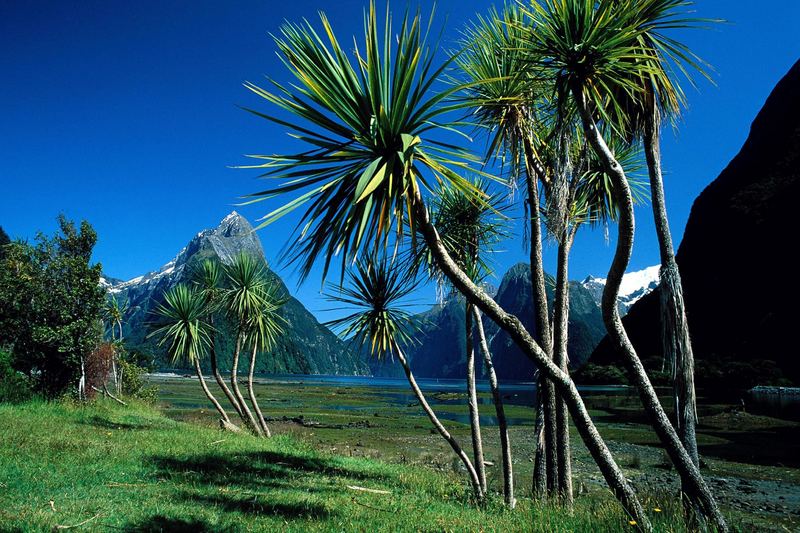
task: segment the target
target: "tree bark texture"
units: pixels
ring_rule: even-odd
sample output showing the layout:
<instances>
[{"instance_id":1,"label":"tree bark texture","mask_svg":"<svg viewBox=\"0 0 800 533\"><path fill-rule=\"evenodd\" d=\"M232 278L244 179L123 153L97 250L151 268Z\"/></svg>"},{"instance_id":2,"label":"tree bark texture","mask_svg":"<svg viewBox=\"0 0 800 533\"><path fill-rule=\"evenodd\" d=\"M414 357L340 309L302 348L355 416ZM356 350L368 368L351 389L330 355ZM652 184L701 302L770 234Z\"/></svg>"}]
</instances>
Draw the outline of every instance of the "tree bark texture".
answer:
<instances>
[{"instance_id":1,"label":"tree bark texture","mask_svg":"<svg viewBox=\"0 0 800 533\"><path fill-rule=\"evenodd\" d=\"M660 279L661 331L664 361L673 374L673 394L675 405L675 415L680 439L695 465L699 466L699 457L696 438L696 398L694 382L694 358L684 303L682 283L675 257L666 209L661 166L660 145L660 125L657 113L652 123L645 129L645 153L649 172L652 206L661 259Z\"/></svg>"},{"instance_id":2,"label":"tree bark texture","mask_svg":"<svg viewBox=\"0 0 800 533\"><path fill-rule=\"evenodd\" d=\"M517 317L504 311L486 292L475 284L456 264L449 255L433 225L419 190L417 188L414 192L413 204L416 221L441 270L461 293L509 335L513 341L539 368L542 373L552 380L559 391L566 400L575 425L610 488L640 530L651 531L652 527L635 492L614 460L592 421L577 389L570 377L554 364L551 358L536 342Z\"/></svg>"},{"instance_id":3,"label":"tree bark texture","mask_svg":"<svg viewBox=\"0 0 800 533\"><path fill-rule=\"evenodd\" d=\"M619 207L619 223L618 236L614 258L607 277L602 299L603 318L612 343L624 357L644 407L658 436L681 477L682 486L688 498L698 506L703 516L719 531L728 531L728 527L707 484L681 442L669 420L651 384L644 368L623 327L617 306L617 299L621 282L632 252L634 232L634 222L632 196L624 171L605 142L597 128L579 88L573 88L573 93L588 142L599 158L603 161L611 178L616 202Z\"/></svg>"},{"instance_id":4,"label":"tree bark texture","mask_svg":"<svg viewBox=\"0 0 800 533\"><path fill-rule=\"evenodd\" d=\"M255 412L256 413L257 421L261 430L267 438L271 437L271 433L267 425L257 400L254 389L254 372L257 353L257 346L254 345L251 354L248 377L248 393Z\"/></svg>"},{"instance_id":5,"label":"tree bark texture","mask_svg":"<svg viewBox=\"0 0 800 533\"><path fill-rule=\"evenodd\" d=\"M259 424L256 421L251 411L247 405L239 388L238 379L238 365L242 341L240 333L237 337L235 349L232 361L231 372L231 387L240 409L243 414L242 418L244 423L257 435L262 436L263 434Z\"/></svg>"},{"instance_id":6,"label":"tree bark texture","mask_svg":"<svg viewBox=\"0 0 800 533\"><path fill-rule=\"evenodd\" d=\"M476 385L475 355L472 318L472 305L467 302L465 314L466 337L467 381L468 408L470 417L470 421L471 437L473 449L473 462L483 494L486 494L486 478L480 421L479 416L479 409Z\"/></svg>"},{"instance_id":7,"label":"tree bark texture","mask_svg":"<svg viewBox=\"0 0 800 533\"><path fill-rule=\"evenodd\" d=\"M476 498L479 502L483 502L485 496L482 490L476 471L469 458L458 442L447 430L439 420L435 413L427 401L422 391L419 387L410 368L409 364L402 351L397 346L395 352L403 368L411 388L424 411L438 432L449 444L466 469Z\"/></svg>"},{"instance_id":8,"label":"tree bark texture","mask_svg":"<svg viewBox=\"0 0 800 533\"><path fill-rule=\"evenodd\" d=\"M195 357L194 362L196 373L202 388L206 396L218 412L223 423L230 424L231 423L227 414L208 387L205 381L200 365L199 359Z\"/></svg>"},{"instance_id":9,"label":"tree bark texture","mask_svg":"<svg viewBox=\"0 0 800 533\"><path fill-rule=\"evenodd\" d=\"M520 130L520 136L524 139L523 148L525 156L526 180L530 221L530 264L535 330L535 338L540 347L552 358L552 339L546 290L542 248L542 233L539 206L539 198L538 181L541 171L535 160L533 147L527 133ZM534 489L532 493L542 495L546 492L553 494L557 486L557 456L555 439L556 435L555 393L553 383L542 373L537 388L537 404L541 403L541 409L537 408L537 426L539 417L544 418L541 424L544 440L537 440L537 455L535 459L533 479ZM542 458L537 456L541 453L546 455ZM539 486L543 481L547 486ZM544 467L545 473L539 472Z\"/></svg>"},{"instance_id":10,"label":"tree bark texture","mask_svg":"<svg viewBox=\"0 0 800 533\"><path fill-rule=\"evenodd\" d=\"M212 373L215 380L239 417L244 420L243 414L236 399L220 374L218 367L215 338L213 334L212 335L209 353L209 359ZM209 319L209 323L212 330L214 330L214 320L212 315Z\"/></svg>"},{"instance_id":11,"label":"tree bark texture","mask_svg":"<svg viewBox=\"0 0 800 533\"><path fill-rule=\"evenodd\" d=\"M569 294L568 262L571 248L577 226L567 229L558 246L558 261L554 305L553 338L554 343L553 352L554 363L564 372L568 374L568 339L569 311L570 305ZM571 509L573 502L570 438L569 431L569 415L564 397L557 397L556 413L558 464L558 486L559 496L563 504Z\"/></svg>"},{"instance_id":12,"label":"tree bark texture","mask_svg":"<svg viewBox=\"0 0 800 533\"><path fill-rule=\"evenodd\" d=\"M484 329L480 312L476 307L471 306L481 349L485 364L496 413L500 438L503 474L503 491L505 505L512 509L516 507L516 500L514 496L514 485L512 455L507 422L501 393Z\"/></svg>"}]
</instances>

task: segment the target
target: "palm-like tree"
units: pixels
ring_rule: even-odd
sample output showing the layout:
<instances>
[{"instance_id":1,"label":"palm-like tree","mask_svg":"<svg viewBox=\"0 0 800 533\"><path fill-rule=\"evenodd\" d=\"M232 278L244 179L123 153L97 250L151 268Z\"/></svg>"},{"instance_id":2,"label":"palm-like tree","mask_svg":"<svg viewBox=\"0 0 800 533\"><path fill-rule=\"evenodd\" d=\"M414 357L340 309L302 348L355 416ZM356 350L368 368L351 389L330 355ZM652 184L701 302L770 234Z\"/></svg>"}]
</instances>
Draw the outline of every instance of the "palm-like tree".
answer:
<instances>
[{"instance_id":1,"label":"palm-like tree","mask_svg":"<svg viewBox=\"0 0 800 533\"><path fill-rule=\"evenodd\" d=\"M491 272L491 266L487 256L492 247L506 236L503 198L498 195L490 195L487 180L479 179L475 183L476 189L482 192L487 201L476 201L474 196L468 196L455 189L442 188L433 199L434 224L450 255L463 271L467 273L475 283L481 283ZM465 319L468 401L472 436L474 465L484 493L486 492L486 480L477 397L474 338L477 330L480 348L486 367L499 425L502 454L505 504L512 508L515 506L511 452L507 421L497 378L485 335L479 310L467 300L465 304ZM441 284L447 282L427 248L418 248L415 260L415 267L426 266L430 275Z\"/></svg>"},{"instance_id":2,"label":"palm-like tree","mask_svg":"<svg viewBox=\"0 0 800 533\"><path fill-rule=\"evenodd\" d=\"M259 291L260 301L254 315L248 321L246 327L246 344L251 347L251 355L248 376L248 392L258 423L266 437L270 437L271 433L256 398L254 388L254 375L257 353L270 350L274 345L278 336L283 332L282 325L285 321L277 312L286 301L277 294L277 286L266 281L262 272L263 283Z\"/></svg>"},{"instance_id":3,"label":"palm-like tree","mask_svg":"<svg viewBox=\"0 0 800 533\"><path fill-rule=\"evenodd\" d=\"M220 414L222 427L234 429L227 414L208 387L206 383L201 369L200 360L206 353L211 341L211 328L203 319L207 313L206 303L202 294L191 287L179 284L165 293L163 303L158 305L155 312L159 319L159 326L147 337L160 337L159 345L166 345L169 354L173 361L186 360L193 364L202 388L206 396Z\"/></svg>"},{"instance_id":4,"label":"palm-like tree","mask_svg":"<svg viewBox=\"0 0 800 533\"><path fill-rule=\"evenodd\" d=\"M264 276L263 267L260 261L253 257L244 253L240 253L234 258L233 262L224 269L227 280L227 288L224 294L224 307L230 322L236 327L236 340L231 369L231 389L244 415L245 422L256 435L264 436L264 432L261 424L255 417L245 401L239 387L238 376L238 368L241 350L247 345L248 337L258 316L262 314L265 307ZM252 378L249 383L248 390L252 389Z\"/></svg>"},{"instance_id":5,"label":"palm-like tree","mask_svg":"<svg viewBox=\"0 0 800 533\"><path fill-rule=\"evenodd\" d=\"M618 212L613 193L613 182L596 156L588 149L579 129L570 124L568 133L559 135L566 141L560 144L555 160L547 163L548 167L553 168L553 185L549 190L561 189L563 193L547 199L548 228L557 244L557 268L554 292L553 337L553 361L565 372L569 373L568 337L570 301L569 296L569 258L576 234L582 225L606 224L617 219ZM559 397L556 407L556 438L558 457L558 492L562 502L570 508L573 502L569 425L569 418L566 402ZM631 172L637 172L639 155L635 148L614 138L615 153L620 163ZM642 183L637 179L631 179L630 183L635 202L645 199Z\"/></svg>"},{"instance_id":6,"label":"palm-like tree","mask_svg":"<svg viewBox=\"0 0 800 533\"><path fill-rule=\"evenodd\" d=\"M211 370L215 380L236 412L242 420L245 420L244 415L235 397L220 374L217 356L216 345L215 316L220 308L222 301L223 289L222 285L223 279L223 273L218 262L210 259L205 259L194 273L194 283L204 300L206 308L206 314L204 318L211 328L209 350L209 359Z\"/></svg>"},{"instance_id":7,"label":"palm-like tree","mask_svg":"<svg viewBox=\"0 0 800 533\"><path fill-rule=\"evenodd\" d=\"M550 352L552 343L542 252L542 235L539 204L539 182L548 183L550 176L542 163L541 150L543 146L537 112L542 102L542 95L546 94L545 85L538 83L527 74L523 50L525 46L524 13L517 5L507 5L501 13L494 9L485 17L480 16L465 31L464 50L455 60L469 83L464 92L464 99L473 111L473 118L491 134L487 156L507 162L513 180L523 175L527 197L526 209L529 214L529 250L536 340L545 351ZM553 384L548 380L540 378L537 388L537 449L534 472L534 493L543 498L548 489L555 490L557 462L555 439L555 402Z\"/></svg>"},{"instance_id":8,"label":"palm-like tree","mask_svg":"<svg viewBox=\"0 0 800 533\"><path fill-rule=\"evenodd\" d=\"M116 296L110 296L106 301L104 312L105 317L109 322L111 333L112 343L118 342L121 344L123 340L122 320L128 308L128 300L121 302ZM112 374L117 395L121 393L121 383L122 382L121 369L118 374L116 349L112 360ZM118 340L115 336L115 327L120 334Z\"/></svg>"},{"instance_id":9,"label":"palm-like tree","mask_svg":"<svg viewBox=\"0 0 800 533\"><path fill-rule=\"evenodd\" d=\"M367 347L371 355L378 358L387 356L396 357L402 366L410 386L418 401L437 431L448 443L467 471L476 499L483 502L486 494L475 467L456 439L449 432L437 417L417 383L403 350L403 346L413 342L411 336L413 326L412 317L402 302L416 286L413 276L393 266L383 257L374 257L368 261L358 260L352 269L347 272L347 286L332 286L335 291L326 295L329 300L344 305L352 311L348 316L326 323L344 338L348 338L362 349Z\"/></svg>"},{"instance_id":10,"label":"palm-like tree","mask_svg":"<svg viewBox=\"0 0 800 533\"><path fill-rule=\"evenodd\" d=\"M326 270L337 253L345 265L366 249L385 249L393 234L401 246L406 224L419 229L440 269L460 292L509 335L567 399L576 426L609 485L639 528L649 529L649 521L634 491L616 464L591 419L572 379L553 363L546 350L536 342L517 317L506 312L452 260L431 221L422 192L432 179L471 195L478 201L485 200L459 173L471 174L470 157L463 149L438 139L436 134L449 133L457 125L447 119L464 103L446 104L448 98L465 87L454 86L433 94L431 88L450 62L434 68L434 50L428 48L420 15L405 17L399 33L395 37L389 20L380 39L374 3L367 14L365 55L357 51L355 67L339 43L325 16L321 17L328 41L322 39L310 25L285 24L276 40L285 64L296 79L294 86L278 86L275 93L248 84L251 89L301 122L257 113L288 128L311 149L292 155L258 156L267 162L257 166L266 170L265 177L282 180L282 185L253 195L253 202L293 193L300 194L266 216L264 225L305 204L299 239L289 244L289 253L306 276L317 259L322 259Z\"/></svg>"},{"instance_id":11,"label":"palm-like tree","mask_svg":"<svg viewBox=\"0 0 800 533\"><path fill-rule=\"evenodd\" d=\"M657 0L622 0L598 2L594 0L543 0L531 4L528 13L531 18L528 53L531 69L536 75L554 83L562 111L573 108L577 111L587 141L611 177L615 200L619 208L619 228L615 255L608 276L602 299L603 316L610 337L620 352L625 355L645 407L652 420L655 429L680 474L684 490L716 528L727 531L727 526L706 483L675 432L623 327L616 303L620 285L632 251L634 229L633 200L626 174L600 130L599 122L606 124L608 130L624 131L630 120L618 96L623 94L636 101L645 96L642 87L635 81L666 74L653 67L652 51L640 44L646 30L657 31L682 25L680 19L671 16L676 3Z\"/></svg>"},{"instance_id":12,"label":"palm-like tree","mask_svg":"<svg viewBox=\"0 0 800 533\"><path fill-rule=\"evenodd\" d=\"M675 123L686 103L684 92L675 77L669 75L674 64L688 77L691 70L709 79L704 63L683 44L663 34L663 29L668 22L689 27L712 21L695 18L679 11L690 7L692 3L685 0L657 0L644 5L640 28L642 32L638 42L649 59L649 68L657 74L650 76L641 76L642 72L635 72L632 81L640 88L642 95L634 100L626 94L619 94L619 100L629 120L624 134L628 141L642 140L648 169L655 227L659 245L661 267L660 272L661 335L665 365L671 368L673 376L673 393L677 426L681 441L695 464L700 465L695 432L696 418L696 400L694 384L694 360L683 298L682 282L676 261L666 209L661 165L660 136L662 118Z\"/></svg>"}]
</instances>

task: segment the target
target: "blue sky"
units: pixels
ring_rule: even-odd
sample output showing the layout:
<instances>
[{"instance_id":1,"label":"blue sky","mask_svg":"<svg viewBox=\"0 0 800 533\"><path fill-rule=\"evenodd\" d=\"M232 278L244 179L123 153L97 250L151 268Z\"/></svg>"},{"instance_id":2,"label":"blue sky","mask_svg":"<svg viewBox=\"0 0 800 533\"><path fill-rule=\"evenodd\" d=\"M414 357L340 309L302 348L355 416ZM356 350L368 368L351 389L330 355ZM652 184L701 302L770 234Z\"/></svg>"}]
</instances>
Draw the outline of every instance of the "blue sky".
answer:
<instances>
[{"instance_id":1,"label":"blue sky","mask_svg":"<svg viewBox=\"0 0 800 533\"><path fill-rule=\"evenodd\" d=\"M242 87L244 80L262 84L266 77L287 80L270 37L285 19L296 21L304 17L316 23L318 9L325 10L342 41L362 32L362 12L367 0L331 2L91 1L29 1L0 1L0 225L13 237L32 239L37 230L53 232L57 213L91 221L100 236L95 255L110 276L127 279L161 267L199 230L214 225L234 208L241 195L263 188L253 172L229 167L248 163L243 154L281 152L296 147L280 128L239 110L238 105L267 110L269 105ZM696 15L729 20L709 31L693 31L676 35L715 67L715 86L703 80L696 91L688 87L689 108L677 132L666 131L663 150L669 216L676 241L680 240L693 200L738 151L758 110L774 85L800 56L800 2L781 0L754 5L746 0L701 0ZM268 258L302 302L319 315L327 318L318 275L297 288L295 272L277 262L278 253L297 220L290 217L259 232ZM613 254L613 227L609 243L601 231L583 231L575 243L570 276L578 280L590 274L604 276ZM442 0L437 3L437 28L446 22L444 43L453 43L465 22L492 3L476 0ZM631 270L659 262L649 206L637 210L637 236ZM499 273L524 258L518 225L516 238L504 244L496 258ZM236 209L253 221L275 205L258 204ZM545 252L549 270L554 271L555 254L552 246ZM406 5L397 0L392 5L397 13ZM432 291L425 291L420 298L432 300Z\"/></svg>"}]
</instances>

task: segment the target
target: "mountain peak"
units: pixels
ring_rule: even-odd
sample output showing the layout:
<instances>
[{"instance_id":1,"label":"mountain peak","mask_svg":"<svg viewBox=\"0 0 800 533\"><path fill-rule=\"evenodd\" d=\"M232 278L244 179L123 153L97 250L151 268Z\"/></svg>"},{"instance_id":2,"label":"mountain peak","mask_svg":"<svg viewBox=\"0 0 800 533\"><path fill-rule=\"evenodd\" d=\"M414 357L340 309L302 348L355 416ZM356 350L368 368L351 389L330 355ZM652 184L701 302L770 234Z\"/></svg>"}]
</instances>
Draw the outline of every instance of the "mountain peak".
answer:
<instances>
[{"instance_id":1,"label":"mountain peak","mask_svg":"<svg viewBox=\"0 0 800 533\"><path fill-rule=\"evenodd\" d=\"M253 233L253 228L249 222L235 210L223 218L215 229L202 232L198 235L203 235L211 233L228 237Z\"/></svg>"}]
</instances>

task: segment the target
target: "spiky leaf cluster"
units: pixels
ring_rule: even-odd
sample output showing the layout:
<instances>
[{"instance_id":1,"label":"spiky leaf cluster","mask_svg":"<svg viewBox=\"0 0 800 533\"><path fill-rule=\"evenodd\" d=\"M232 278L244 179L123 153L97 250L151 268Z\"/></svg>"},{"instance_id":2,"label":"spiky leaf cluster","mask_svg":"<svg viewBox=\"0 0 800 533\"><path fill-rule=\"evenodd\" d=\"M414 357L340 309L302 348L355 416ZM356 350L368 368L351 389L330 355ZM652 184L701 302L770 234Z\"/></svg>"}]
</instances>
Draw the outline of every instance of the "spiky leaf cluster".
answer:
<instances>
[{"instance_id":1,"label":"spiky leaf cluster","mask_svg":"<svg viewBox=\"0 0 800 533\"><path fill-rule=\"evenodd\" d=\"M347 271L345 284L341 286L332 286L326 297L329 301L339 304L352 312L346 316L326 323L331 328L360 347L368 347L371 355L378 358L393 354L402 346L413 342L412 335L416 328L412 316L403 300L416 288L416 281L405 269L399 268L384 257L374 257L367 260L358 260L353 267Z\"/></svg>"}]
</instances>

